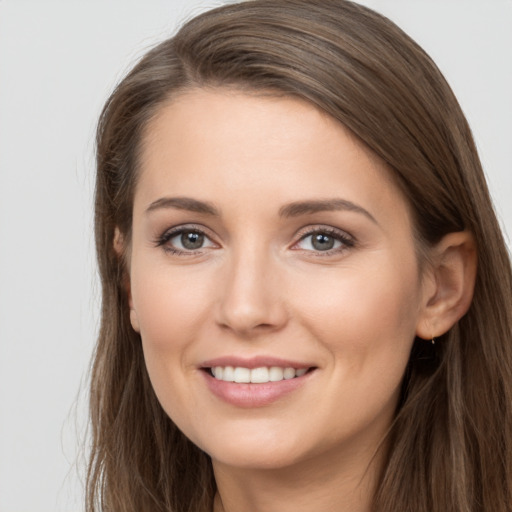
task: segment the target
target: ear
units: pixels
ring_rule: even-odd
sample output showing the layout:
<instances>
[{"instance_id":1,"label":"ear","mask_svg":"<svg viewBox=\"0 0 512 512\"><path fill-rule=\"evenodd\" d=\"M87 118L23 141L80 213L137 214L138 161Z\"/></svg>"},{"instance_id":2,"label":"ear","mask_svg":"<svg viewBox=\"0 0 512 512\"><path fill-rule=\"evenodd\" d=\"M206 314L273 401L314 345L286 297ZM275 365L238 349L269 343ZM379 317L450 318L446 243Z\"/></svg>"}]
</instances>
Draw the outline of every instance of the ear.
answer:
<instances>
[{"instance_id":1,"label":"ear","mask_svg":"<svg viewBox=\"0 0 512 512\"><path fill-rule=\"evenodd\" d=\"M130 320L132 327L136 332L140 333L140 328L136 311L134 307L131 291L130 278L128 270L125 268L124 273L123 271L122 285L126 294L127 294L130 311ZM125 260L126 256L125 240L123 235L118 227L116 226L114 234L113 247L119 259Z\"/></svg>"},{"instance_id":2,"label":"ear","mask_svg":"<svg viewBox=\"0 0 512 512\"><path fill-rule=\"evenodd\" d=\"M468 310L472 300L476 276L477 262L476 248L473 237L468 231L447 234L431 251L430 266L424 288L423 309L419 319L416 331L417 336L424 339L429 339L440 336L449 330Z\"/></svg>"}]
</instances>

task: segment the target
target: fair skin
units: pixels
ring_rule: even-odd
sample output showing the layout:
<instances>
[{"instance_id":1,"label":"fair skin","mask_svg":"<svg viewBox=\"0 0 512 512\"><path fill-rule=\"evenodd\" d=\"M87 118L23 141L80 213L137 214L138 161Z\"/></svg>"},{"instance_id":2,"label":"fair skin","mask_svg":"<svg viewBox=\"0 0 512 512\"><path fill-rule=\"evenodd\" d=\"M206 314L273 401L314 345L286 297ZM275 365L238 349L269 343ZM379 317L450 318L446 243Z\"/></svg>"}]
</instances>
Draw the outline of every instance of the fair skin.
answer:
<instances>
[{"instance_id":1,"label":"fair skin","mask_svg":"<svg viewBox=\"0 0 512 512\"><path fill-rule=\"evenodd\" d=\"M163 106L146 131L133 210L133 226L129 256L130 315L133 328L140 333L148 372L161 406L186 435L211 456L217 483L216 510L257 512L332 511L368 512L385 449L378 450L395 413L402 378L415 335L425 338L445 332L468 308L474 276L474 254L470 236L464 233L449 235L430 251L430 263L420 270L408 206L385 165L344 127L305 102L295 99L222 90L190 90ZM237 379L254 378L253 383L223 381L228 366L240 368ZM294 378L284 379L285 368L291 366ZM118 235L116 246L121 251L122 241Z\"/></svg>"}]
</instances>

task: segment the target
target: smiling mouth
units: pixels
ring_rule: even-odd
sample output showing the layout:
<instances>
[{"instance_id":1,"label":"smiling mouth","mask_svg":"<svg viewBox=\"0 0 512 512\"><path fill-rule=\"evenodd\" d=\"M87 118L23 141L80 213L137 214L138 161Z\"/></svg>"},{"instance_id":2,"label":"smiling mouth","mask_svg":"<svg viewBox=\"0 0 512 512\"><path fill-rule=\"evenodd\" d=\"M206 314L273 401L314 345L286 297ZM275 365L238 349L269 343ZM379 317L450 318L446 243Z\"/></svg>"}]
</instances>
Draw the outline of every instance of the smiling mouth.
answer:
<instances>
[{"instance_id":1,"label":"smiling mouth","mask_svg":"<svg viewBox=\"0 0 512 512\"><path fill-rule=\"evenodd\" d=\"M226 382L243 383L267 383L283 381L301 377L307 373L313 371L315 368L304 368L282 367L274 366L253 368L226 366L217 366L203 369L215 379Z\"/></svg>"}]
</instances>

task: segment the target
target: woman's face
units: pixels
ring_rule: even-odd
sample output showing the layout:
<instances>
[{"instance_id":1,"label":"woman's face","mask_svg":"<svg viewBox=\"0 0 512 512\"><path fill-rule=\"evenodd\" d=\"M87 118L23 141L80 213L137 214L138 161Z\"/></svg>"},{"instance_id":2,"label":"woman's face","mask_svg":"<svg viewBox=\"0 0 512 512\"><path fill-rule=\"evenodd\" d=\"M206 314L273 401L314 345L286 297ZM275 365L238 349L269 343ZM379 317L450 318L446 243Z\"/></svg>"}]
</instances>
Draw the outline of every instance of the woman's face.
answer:
<instances>
[{"instance_id":1,"label":"woman's face","mask_svg":"<svg viewBox=\"0 0 512 512\"><path fill-rule=\"evenodd\" d=\"M373 452L389 425L396 408L400 385L423 308L423 292L407 204L383 163L342 126L307 103L295 99L252 95L220 89L188 91L163 107L147 129L141 161L141 172L135 195L130 264L131 317L134 328L140 332L148 371L161 405L179 428L217 463L237 467L276 468L327 456L359 457L362 451Z\"/></svg>"}]
</instances>

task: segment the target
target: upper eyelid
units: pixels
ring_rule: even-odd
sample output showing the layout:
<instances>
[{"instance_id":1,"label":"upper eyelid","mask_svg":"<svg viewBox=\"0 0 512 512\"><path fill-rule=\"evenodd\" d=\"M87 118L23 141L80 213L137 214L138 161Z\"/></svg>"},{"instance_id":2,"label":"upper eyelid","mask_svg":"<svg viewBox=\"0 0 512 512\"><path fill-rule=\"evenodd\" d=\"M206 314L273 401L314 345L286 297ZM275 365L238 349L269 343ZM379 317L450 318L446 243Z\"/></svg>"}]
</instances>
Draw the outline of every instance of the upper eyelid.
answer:
<instances>
[{"instance_id":1,"label":"upper eyelid","mask_svg":"<svg viewBox=\"0 0 512 512\"><path fill-rule=\"evenodd\" d=\"M305 251L313 254L316 256L326 256L333 255L354 247L357 243L357 242L354 236L344 230L331 226L320 225L316 226L311 226L303 230L299 230L298 239L295 240L289 249L300 251ZM296 246L309 237L316 233L325 233L330 236L331 236L341 243L341 247L329 249L324 251L320 251L298 248Z\"/></svg>"},{"instance_id":2,"label":"upper eyelid","mask_svg":"<svg viewBox=\"0 0 512 512\"><path fill-rule=\"evenodd\" d=\"M198 224L193 223L189 224L180 224L166 229L162 232L160 236L164 236L167 234L178 234L187 231L191 231L198 232L206 236L211 237L211 230L205 226Z\"/></svg>"},{"instance_id":3,"label":"upper eyelid","mask_svg":"<svg viewBox=\"0 0 512 512\"><path fill-rule=\"evenodd\" d=\"M171 227L164 230L158 233L154 238L155 245L161 246L169 242L173 238L181 233L189 231L194 232L200 233L210 240L213 244L219 244L214 239L215 237L210 234L211 230L199 224L192 223L190 224L182 224Z\"/></svg>"},{"instance_id":4,"label":"upper eyelid","mask_svg":"<svg viewBox=\"0 0 512 512\"><path fill-rule=\"evenodd\" d=\"M343 238L349 238L355 242L355 237L347 231L333 226L325 225L313 225L302 228L296 232L297 241L299 241L306 237L315 233L324 232L335 235L337 234Z\"/></svg>"}]
</instances>

